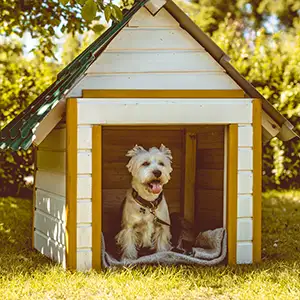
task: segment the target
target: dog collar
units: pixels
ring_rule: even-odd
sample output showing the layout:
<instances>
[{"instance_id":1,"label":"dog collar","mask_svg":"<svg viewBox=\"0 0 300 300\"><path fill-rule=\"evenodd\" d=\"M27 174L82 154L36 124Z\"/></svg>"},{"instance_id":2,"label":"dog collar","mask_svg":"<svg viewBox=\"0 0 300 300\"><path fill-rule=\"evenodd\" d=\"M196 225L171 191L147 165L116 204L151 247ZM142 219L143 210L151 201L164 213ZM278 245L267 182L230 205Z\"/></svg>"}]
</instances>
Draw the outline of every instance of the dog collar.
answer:
<instances>
[{"instance_id":1,"label":"dog collar","mask_svg":"<svg viewBox=\"0 0 300 300\"><path fill-rule=\"evenodd\" d=\"M142 198L135 189L132 189L132 196L136 202L142 206L150 209L151 210L156 210L159 205L161 202L163 198L163 192L160 193L158 197L154 200L152 201L148 201Z\"/></svg>"},{"instance_id":2,"label":"dog collar","mask_svg":"<svg viewBox=\"0 0 300 300\"><path fill-rule=\"evenodd\" d=\"M139 196L136 190L134 189L132 189L132 196L135 201L140 205L146 208L149 208L150 212L154 217L154 222L157 222L164 225L171 226L171 225L157 217L155 211L161 202L163 198L163 192L160 193L158 197L153 201L148 201ZM145 211L144 212L145 214Z\"/></svg>"}]
</instances>

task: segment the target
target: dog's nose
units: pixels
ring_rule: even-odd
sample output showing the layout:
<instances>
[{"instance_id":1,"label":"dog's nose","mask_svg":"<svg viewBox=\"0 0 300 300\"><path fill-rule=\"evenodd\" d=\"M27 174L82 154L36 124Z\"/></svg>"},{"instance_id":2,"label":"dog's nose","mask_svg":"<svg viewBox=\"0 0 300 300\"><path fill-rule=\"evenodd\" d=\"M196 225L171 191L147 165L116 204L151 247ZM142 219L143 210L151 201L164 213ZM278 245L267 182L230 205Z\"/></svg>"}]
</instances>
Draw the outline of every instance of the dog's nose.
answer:
<instances>
[{"instance_id":1,"label":"dog's nose","mask_svg":"<svg viewBox=\"0 0 300 300\"><path fill-rule=\"evenodd\" d=\"M154 170L153 173L156 178L159 178L161 176L162 172L159 170Z\"/></svg>"}]
</instances>

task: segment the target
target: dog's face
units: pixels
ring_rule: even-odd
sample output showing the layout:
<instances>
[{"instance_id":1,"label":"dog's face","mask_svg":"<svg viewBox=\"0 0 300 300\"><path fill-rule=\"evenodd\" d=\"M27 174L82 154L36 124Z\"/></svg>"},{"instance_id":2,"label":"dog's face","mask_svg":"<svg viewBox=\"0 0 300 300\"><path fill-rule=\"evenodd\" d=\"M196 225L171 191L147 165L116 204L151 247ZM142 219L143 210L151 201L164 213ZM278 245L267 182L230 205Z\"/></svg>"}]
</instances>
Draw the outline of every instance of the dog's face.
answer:
<instances>
[{"instance_id":1,"label":"dog's face","mask_svg":"<svg viewBox=\"0 0 300 300\"><path fill-rule=\"evenodd\" d=\"M134 148L128 151L127 156L131 158L127 165L128 170L132 175L136 182L143 185L144 189L150 193L154 194L158 194L162 191L163 187L170 179L170 174L172 171L171 162L172 164L172 155L170 150L163 145L161 145L159 149L155 147L149 149L149 152L142 147L137 145Z\"/></svg>"}]
</instances>

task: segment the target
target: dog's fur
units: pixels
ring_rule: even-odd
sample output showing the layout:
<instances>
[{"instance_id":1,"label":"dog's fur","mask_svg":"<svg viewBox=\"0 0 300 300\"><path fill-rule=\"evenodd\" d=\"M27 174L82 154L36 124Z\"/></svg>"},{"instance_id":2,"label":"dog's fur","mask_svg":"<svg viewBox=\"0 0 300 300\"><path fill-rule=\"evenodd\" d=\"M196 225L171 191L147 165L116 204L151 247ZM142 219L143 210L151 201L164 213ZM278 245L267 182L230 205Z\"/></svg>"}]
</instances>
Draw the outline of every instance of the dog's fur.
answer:
<instances>
[{"instance_id":1,"label":"dog's fur","mask_svg":"<svg viewBox=\"0 0 300 300\"><path fill-rule=\"evenodd\" d=\"M121 230L116 237L116 243L120 246L122 254L122 259L137 259L139 250L143 248L148 248L158 252L170 250L170 246L171 235L169 226L154 222L154 217L148 208L144 209L140 208L144 208L136 202L132 195L132 188L145 200L150 201L154 201L162 191L163 186L170 180L172 157L171 151L162 144L159 149L154 147L147 151L142 147L137 145L128 152L127 156L131 158L127 165L128 170L132 176L132 187L127 192L124 205L123 206ZM162 200L155 211L157 217L170 225L170 218L167 203L164 195Z\"/></svg>"}]
</instances>

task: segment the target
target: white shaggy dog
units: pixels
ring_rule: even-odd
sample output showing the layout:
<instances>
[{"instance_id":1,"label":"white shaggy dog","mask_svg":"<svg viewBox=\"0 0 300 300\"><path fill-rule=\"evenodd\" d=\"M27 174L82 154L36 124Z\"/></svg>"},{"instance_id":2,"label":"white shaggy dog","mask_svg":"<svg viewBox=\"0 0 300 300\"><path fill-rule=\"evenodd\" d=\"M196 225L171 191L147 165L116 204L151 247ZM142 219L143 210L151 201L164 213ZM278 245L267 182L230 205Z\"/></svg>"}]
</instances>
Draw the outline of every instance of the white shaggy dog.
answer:
<instances>
[{"instance_id":1,"label":"white shaggy dog","mask_svg":"<svg viewBox=\"0 0 300 300\"><path fill-rule=\"evenodd\" d=\"M122 255L122 259L137 259L139 249L145 248L149 248L157 252L166 251L171 248L170 243L171 238L170 227L170 220L168 208L163 192L163 187L170 179L172 156L170 150L162 144L159 149L154 147L147 150L140 146L136 145L132 150L128 151L127 156L131 158L127 167L132 176L132 188L128 190L123 205L121 230L116 237L117 244L121 247Z\"/></svg>"}]
</instances>

